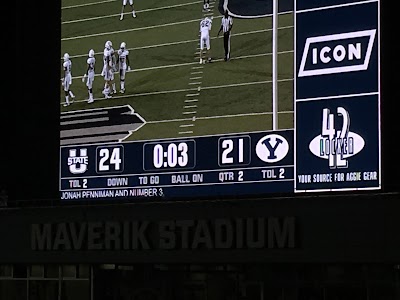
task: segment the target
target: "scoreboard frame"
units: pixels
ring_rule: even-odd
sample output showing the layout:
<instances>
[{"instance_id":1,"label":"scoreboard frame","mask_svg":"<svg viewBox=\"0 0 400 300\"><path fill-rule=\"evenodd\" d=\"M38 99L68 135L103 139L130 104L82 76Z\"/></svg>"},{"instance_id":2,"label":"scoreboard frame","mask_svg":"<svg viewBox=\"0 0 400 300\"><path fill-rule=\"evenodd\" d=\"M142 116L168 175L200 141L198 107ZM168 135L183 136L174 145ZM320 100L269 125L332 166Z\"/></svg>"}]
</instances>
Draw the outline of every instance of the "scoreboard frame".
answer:
<instances>
[{"instance_id":1,"label":"scoreboard frame","mask_svg":"<svg viewBox=\"0 0 400 300\"><path fill-rule=\"evenodd\" d=\"M177 138L125 141L125 137L116 142L60 145L59 176L60 200L67 201L124 199L131 201L142 200L151 201L189 199L225 199L241 197L267 197L279 195L287 195L382 189L381 151L380 24L380 1L323 0L317 8L312 0L294 0L294 128L209 135L202 135ZM138 115L132 106L126 105L119 108L129 115ZM321 26L314 26L317 21Z\"/></svg>"}]
</instances>

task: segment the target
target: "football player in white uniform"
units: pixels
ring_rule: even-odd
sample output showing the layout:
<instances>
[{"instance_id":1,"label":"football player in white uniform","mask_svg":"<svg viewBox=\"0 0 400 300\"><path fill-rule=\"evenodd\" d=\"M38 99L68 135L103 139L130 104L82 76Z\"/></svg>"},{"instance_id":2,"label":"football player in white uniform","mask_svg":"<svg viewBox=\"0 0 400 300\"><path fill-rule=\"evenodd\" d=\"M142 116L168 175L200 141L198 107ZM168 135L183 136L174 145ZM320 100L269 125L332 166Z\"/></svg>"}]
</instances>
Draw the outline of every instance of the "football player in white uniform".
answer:
<instances>
[{"instance_id":1,"label":"football player in white uniform","mask_svg":"<svg viewBox=\"0 0 400 300\"><path fill-rule=\"evenodd\" d=\"M75 96L71 90L70 87L72 83L72 63L70 57L68 53L65 53L63 57L64 62L63 63L63 72L62 85L64 90L65 96L65 101L64 106L68 106L72 103ZM71 97L71 101L70 102L69 97Z\"/></svg>"},{"instance_id":2,"label":"football player in white uniform","mask_svg":"<svg viewBox=\"0 0 400 300\"><path fill-rule=\"evenodd\" d=\"M205 63L205 60L203 60L203 52L205 46L206 48L206 53L208 58L208 62L211 62L210 49L210 33L212 26L212 19L208 17L206 17L200 21L200 64Z\"/></svg>"},{"instance_id":3,"label":"football player in white uniform","mask_svg":"<svg viewBox=\"0 0 400 300\"><path fill-rule=\"evenodd\" d=\"M111 90L110 94L116 94L116 84L115 82L114 73L117 72L116 54L114 48L112 47L112 43L113 42L109 41L108 42L110 46L111 60L111 72L112 70L110 77L111 75L110 80Z\"/></svg>"},{"instance_id":4,"label":"football player in white uniform","mask_svg":"<svg viewBox=\"0 0 400 300\"><path fill-rule=\"evenodd\" d=\"M89 94L88 103L93 103L94 101L92 87L93 89L93 84L95 76L95 58L94 56L95 54L93 49L90 49L88 54L87 65L87 69L82 79L82 82L85 82L86 79L86 84L88 91Z\"/></svg>"},{"instance_id":5,"label":"football player in white uniform","mask_svg":"<svg viewBox=\"0 0 400 300\"><path fill-rule=\"evenodd\" d=\"M112 65L111 48L110 43L108 40L105 44L105 48L103 54L103 68L101 74L103 77L105 82L103 91L101 92L104 94L105 98L111 98L110 91L111 93L111 82L113 74Z\"/></svg>"},{"instance_id":6,"label":"football player in white uniform","mask_svg":"<svg viewBox=\"0 0 400 300\"><path fill-rule=\"evenodd\" d=\"M128 0L122 0L122 8L121 13L120 20L123 20L125 7L126 7ZM134 7L133 0L129 0L129 4L131 7L132 11L132 15L135 19L136 17L136 15Z\"/></svg>"},{"instance_id":7,"label":"football player in white uniform","mask_svg":"<svg viewBox=\"0 0 400 300\"><path fill-rule=\"evenodd\" d=\"M125 79L126 71L130 71L129 52L129 51L130 50L126 49L126 44L127 43L123 42L120 44L120 48L117 53L118 57L118 61L120 80L120 93L124 93L125 91Z\"/></svg>"}]
</instances>

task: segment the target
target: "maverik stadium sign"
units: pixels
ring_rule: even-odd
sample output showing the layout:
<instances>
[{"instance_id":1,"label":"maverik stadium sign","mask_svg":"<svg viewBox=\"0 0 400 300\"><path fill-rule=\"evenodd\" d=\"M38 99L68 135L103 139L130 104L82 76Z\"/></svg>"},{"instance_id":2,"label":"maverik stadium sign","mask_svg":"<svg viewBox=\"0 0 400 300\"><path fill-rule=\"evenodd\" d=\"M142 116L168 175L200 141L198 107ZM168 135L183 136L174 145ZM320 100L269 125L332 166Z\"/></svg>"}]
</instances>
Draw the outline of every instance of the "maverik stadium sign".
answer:
<instances>
[{"instance_id":1,"label":"maverik stadium sign","mask_svg":"<svg viewBox=\"0 0 400 300\"><path fill-rule=\"evenodd\" d=\"M176 250L187 249L191 250L232 249L274 249L295 248L296 234L295 217L260 217L258 218L222 218L210 220L204 219L169 220L153 221L132 220L119 222L115 221L71 222L31 224L31 249L35 251L71 251L132 250L138 251L153 250Z\"/></svg>"}]
</instances>

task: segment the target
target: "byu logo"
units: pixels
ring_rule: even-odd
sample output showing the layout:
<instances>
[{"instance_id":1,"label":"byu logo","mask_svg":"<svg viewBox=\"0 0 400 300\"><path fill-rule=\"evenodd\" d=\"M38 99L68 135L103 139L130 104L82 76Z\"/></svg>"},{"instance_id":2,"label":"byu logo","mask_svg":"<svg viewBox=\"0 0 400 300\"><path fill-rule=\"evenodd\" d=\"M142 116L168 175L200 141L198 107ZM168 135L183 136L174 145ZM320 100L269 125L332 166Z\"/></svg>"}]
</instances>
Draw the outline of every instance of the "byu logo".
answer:
<instances>
[{"instance_id":1,"label":"byu logo","mask_svg":"<svg viewBox=\"0 0 400 300\"><path fill-rule=\"evenodd\" d=\"M366 70L367 71L375 37L376 29L353 32L307 38L303 53L298 75L298 77L313 76L327 74L339 73Z\"/></svg>"},{"instance_id":2,"label":"byu logo","mask_svg":"<svg viewBox=\"0 0 400 300\"><path fill-rule=\"evenodd\" d=\"M287 154L289 150L289 145L286 139L279 135L275 134L271 134L266 136L259 140L256 146L256 153L259 158L263 161L269 163L274 163L279 161L283 159Z\"/></svg>"},{"instance_id":3,"label":"byu logo","mask_svg":"<svg viewBox=\"0 0 400 300\"><path fill-rule=\"evenodd\" d=\"M325 108L323 110L321 134L317 136L310 142L309 147L310 150L314 155L323 159L327 159L329 164L330 169L341 168L348 168L348 159L361 151L365 144L364 139L359 135L349 130L350 122L350 117L347 111L342 107L337 107L337 114L341 119L341 128L335 128L335 115L331 113L329 109Z\"/></svg>"},{"instance_id":4,"label":"byu logo","mask_svg":"<svg viewBox=\"0 0 400 300\"><path fill-rule=\"evenodd\" d=\"M79 174L84 173L87 169L88 163L87 148L83 148L79 150L79 156L77 156L77 150L75 149L70 149L69 151L68 164L70 172L74 174Z\"/></svg>"}]
</instances>

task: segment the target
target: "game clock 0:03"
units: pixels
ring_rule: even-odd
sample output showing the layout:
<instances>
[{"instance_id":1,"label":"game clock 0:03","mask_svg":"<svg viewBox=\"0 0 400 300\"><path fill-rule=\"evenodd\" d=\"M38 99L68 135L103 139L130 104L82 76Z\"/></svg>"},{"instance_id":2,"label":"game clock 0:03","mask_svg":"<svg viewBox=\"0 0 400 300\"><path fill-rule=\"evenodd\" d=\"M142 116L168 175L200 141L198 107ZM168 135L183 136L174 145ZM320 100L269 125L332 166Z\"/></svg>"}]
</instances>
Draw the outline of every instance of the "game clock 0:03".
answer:
<instances>
[{"instance_id":1,"label":"game clock 0:03","mask_svg":"<svg viewBox=\"0 0 400 300\"><path fill-rule=\"evenodd\" d=\"M194 168L195 164L195 140L185 140L184 141L162 142L152 143L148 143L144 144L144 170L176 169L187 169Z\"/></svg>"}]
</instances>

